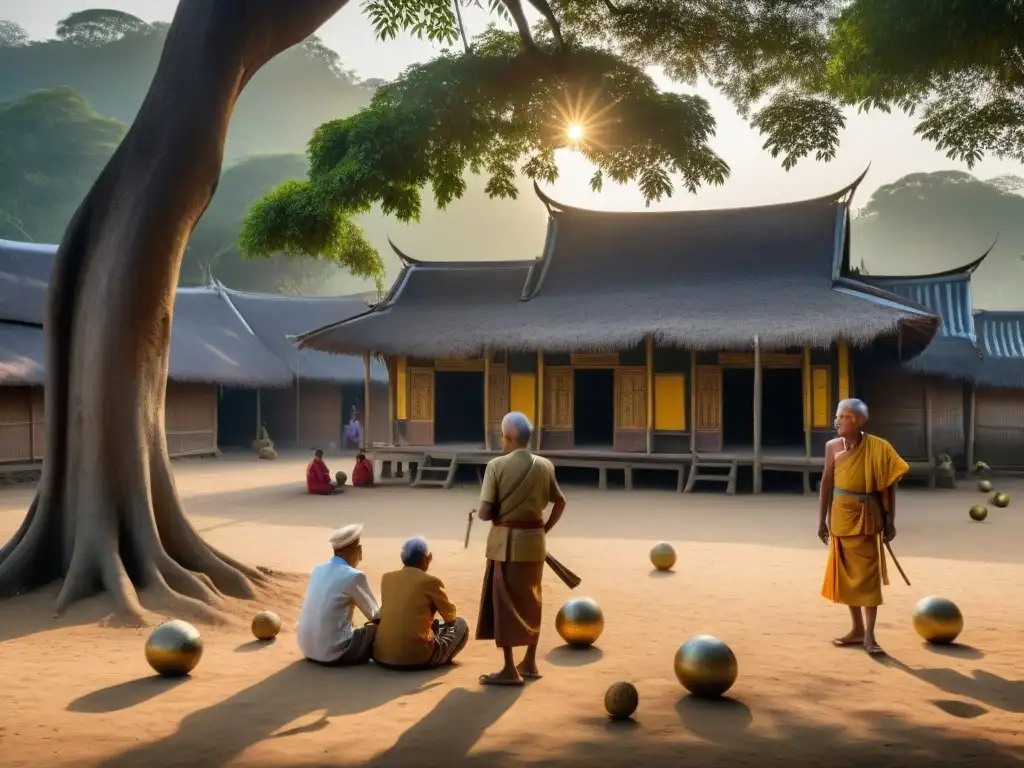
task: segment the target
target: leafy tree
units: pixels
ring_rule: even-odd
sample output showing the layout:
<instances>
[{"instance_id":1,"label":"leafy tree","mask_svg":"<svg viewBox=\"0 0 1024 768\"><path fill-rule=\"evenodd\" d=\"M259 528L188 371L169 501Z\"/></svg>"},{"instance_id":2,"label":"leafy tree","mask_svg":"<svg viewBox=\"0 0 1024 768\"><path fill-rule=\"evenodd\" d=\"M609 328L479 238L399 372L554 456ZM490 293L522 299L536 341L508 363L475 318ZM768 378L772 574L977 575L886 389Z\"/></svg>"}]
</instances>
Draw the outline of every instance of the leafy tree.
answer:
<instances>
[{"instance_id":1,"label":"leafy tree","mask_svg":"<svg viewBox=\"0 0 1024 768\"><path fill-rule=\"evenodd\" d=\"M11 21L0 20L0 48L13 48L22 47L28 44L29 38L28 33L19 25Z\"/></svg>"},{"instance_id":2,"label":"leafy tree","mask_svg":"<svg viewBox=\"0 0 1024 768\"><path fill-rule=\"evenodd\" d=\"M32 92L17 101L0 104L0 237L41 242L57 242L82 198L86 194L124 135L126 128L122 123L98 115L82 97L69 87Z\"/></svg>"},{"instance_id":3,"label":"leafy tree","mask_svg":"<svg viewBox=\"0 0 1024 768\"><path fill-rule=\"evenodd\" d=\"M0 553L0 594L11 594L63 576L57 610L100 589L110 594L117 614L136 621L146 618L141 598L178 613L217 616L226 596L252 598L273 577L210 548L187 519L174 487L162 425L173 296L185 243L216 188L231 111L249 78L277 54L304 41L345 4L343 0L180 0L150 90L122 143L78 209L60 245L47 303L47 381L45 455L39 489L24 524ZM519 0L500 0L516 23L519 37L491 30L468 53L445 55L374 91L371 107L360 115L324 126L311 141L309 179L276 189L249 217L243 242L250 253L301 252L336 258L360 245L349 216L378 202L383 210L410 219L419 213L422 188L429 185L439 206L465 191L464 170L485 172L490 195L513 196L515 168L522 161L528 176L548 180L557 174L555 150L566 145L566 124L581 121L589 135L578 147L599 168L593 182L637 180L649 200L724 179L728 166L707 146L715 127L706 102L697 97L659 92L638 64L606 43L587 39L565 7L560 25L544 0L530 0L547 18L545 29L531 36ZM365 7L382 35L407 28L434 40L459 40L458 17L446 0L370 0ZM828 156L829 136L785 119L763 122L772 140L790 156L818 152ZM746 6L778 6L784 0L749 0ZM731 12L712 5L723 24ZM748 52L736 69L746 77ZM693 0L686 8L705 8L706 3Z\"/></svg>"},{"instance_id":4,"label":"leafy tree","mask_svg":"<svg viewBox=\"0 0 1024 768\"><path fill-rule=\"evenodd\" d=\"M831 28L830 57L827 67L827 89L845 103L888 110L894 107L910 112L920 111L917 133L947 152L947 156L972 166L987 154L1024 161L1024 11L1020 3L1003 0L973 0L969 2L905 2L901 0L854 0L838 14Z\"/></svg>"},{"instance_id":5,"label":"leafy tree","mask_svg":"<svg viewBox=\"0 0 1024 768\"><path fill-rule=\"evenodd\" d=\"M151 31L151 26L146 22L131 14L111 9L90 9L73 13L58 22L56 33L58 39L82 46L96 46L109 44L128 35Z\"/></svg>"}]
</instances>

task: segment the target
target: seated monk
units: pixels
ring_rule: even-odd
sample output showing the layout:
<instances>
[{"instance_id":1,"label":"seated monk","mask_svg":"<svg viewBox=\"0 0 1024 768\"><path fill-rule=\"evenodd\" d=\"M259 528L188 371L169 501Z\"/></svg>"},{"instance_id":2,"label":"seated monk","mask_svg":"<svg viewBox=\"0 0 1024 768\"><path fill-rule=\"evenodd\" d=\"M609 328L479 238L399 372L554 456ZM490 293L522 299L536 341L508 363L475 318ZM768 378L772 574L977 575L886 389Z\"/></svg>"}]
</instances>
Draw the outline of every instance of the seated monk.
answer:
<instances>
[{"instance_id":1,"label":"seated monk","mask_svg":"<svg viewBox=\"0 0 1024 768\"><path fill-rule=\"evenodd\" d=\"M365 453L359 453L356 459L356 463L352 475L352 485L358 487L368 487L374 485L374 463L367 459Z\"/></svg>"},{"instance_id":2,"label":"seated monk","mask_svg":"<svg viewBox=\"0 0 1024 768\"><path fill-rule=\"evenodd\" d=\"M381 613L374 644L374 661L384 667L402 670L424 669L449 664L464 647L468 639L468 623L457 616L455 605L450 601L441 580L427 573L432 561L429 545L423 537L416 537L405 541L401 551L402 569L384 574L381 584ZM433 619L436 612L445 624Z\"/></svg>"},{"instance_id":3,"label":"seated monk","mask_svg":"<svg viewBox=\"0 0 1024 768\"><path fill-rule=\"evenodd\" d=\"M343 492L344 486L332 483L330 473L323 459L323 452L320 448L314 452L314 458L307 467L306 474L307 487L308 493L315 495L329 495Z\"/></svg>"}]
</instances>

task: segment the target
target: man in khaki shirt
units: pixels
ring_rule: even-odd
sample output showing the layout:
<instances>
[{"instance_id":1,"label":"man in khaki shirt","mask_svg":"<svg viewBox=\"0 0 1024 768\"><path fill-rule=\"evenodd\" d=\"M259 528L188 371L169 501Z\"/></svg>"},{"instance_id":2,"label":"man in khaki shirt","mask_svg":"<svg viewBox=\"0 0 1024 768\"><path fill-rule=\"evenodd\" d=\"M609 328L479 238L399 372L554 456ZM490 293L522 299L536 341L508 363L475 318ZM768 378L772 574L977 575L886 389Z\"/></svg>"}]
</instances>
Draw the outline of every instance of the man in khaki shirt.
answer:
<instances>
[{"instance_id":1,"label":"man in khaki shirt","mask_svg":"<svg viewBox=\"0 0 1024 768\"><path fill-rule=\"evenodd\" d=\"M502 420L502 456L490 461L485 471L477 515L480 520L491 520L486 552L487 562L476 634L476 639L493 639L504 655L504 666L499 672L481 676L480 683L487 685L523 685L524 678L540 678L536 660L536 648L540 631L542 607L542 580L546 554L545 535L560 520L567 502L555 479L554 468L547 459L532 454L528 448L533 426L524 414L513 411ZM526 646L526 651L521 664L514 664L513 648ZM544 514L549 503L554 504L546 524Z\"/></svg>"},{"instance_id":2,"label":"man in khaki shirt","mask_svg":"<svg viewBox=\"0 0 1024 768\"><path fill-rule=\"evenodd\" d=\"M374 642L373 653L374 661L381 666L396 669L421 669L449 664L464 647L468 639L468 625L464 619L457 617L455 605L450 601L441 580L427 572L432 561L429 545L423 537L415 537L406 541L401 549L402 569L387 573L382 577L380 620ZM445 621L443 625L433 619L436 612Z\"/></svg>"}]
</instances>

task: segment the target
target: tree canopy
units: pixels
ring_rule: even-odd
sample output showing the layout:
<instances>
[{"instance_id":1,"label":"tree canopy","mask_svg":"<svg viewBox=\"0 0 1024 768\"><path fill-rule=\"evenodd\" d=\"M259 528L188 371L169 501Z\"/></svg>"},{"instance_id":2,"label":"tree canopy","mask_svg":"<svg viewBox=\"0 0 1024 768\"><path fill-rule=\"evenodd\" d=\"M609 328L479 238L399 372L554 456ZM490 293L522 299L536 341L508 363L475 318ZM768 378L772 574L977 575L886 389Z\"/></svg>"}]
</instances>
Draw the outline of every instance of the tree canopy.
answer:
<instances>
[{"instance_id":1,"label":"tree canopy","mask_svg":"<svg viewBox=\"0 0 1024 768\"><path fill-rule=\"evenodd\" d=\"M12 21L0 20L0 48L15 48L25 46L29 40L29 36L25 29Z\"/></svg>"},{"instance_id":2,"label":"tree canopy","mask_svg":"<svg viewBox=\"0 0 1024 768\"><path fill-rule=\"evenodd\" d=\"M16 101L0 104L0 236L19 240L58 242L71 216L124 135L126 128L121 122L101 116L76 92L66 86L30 93Z\"/></svg>"},{"instance_id":3,"label":"tree canopy","mask_svg":"<svg viewBox=\"0 0 1024 768\"><path fill-rule=\"evenodd\" d=\"M134 15L120 11L108 9L89 9L73 13L58 22L56 30L57 38L77 45L88 46L104 45L122 39L125 35L151 31L151 25Z\"/></svg>"}]
</instances>

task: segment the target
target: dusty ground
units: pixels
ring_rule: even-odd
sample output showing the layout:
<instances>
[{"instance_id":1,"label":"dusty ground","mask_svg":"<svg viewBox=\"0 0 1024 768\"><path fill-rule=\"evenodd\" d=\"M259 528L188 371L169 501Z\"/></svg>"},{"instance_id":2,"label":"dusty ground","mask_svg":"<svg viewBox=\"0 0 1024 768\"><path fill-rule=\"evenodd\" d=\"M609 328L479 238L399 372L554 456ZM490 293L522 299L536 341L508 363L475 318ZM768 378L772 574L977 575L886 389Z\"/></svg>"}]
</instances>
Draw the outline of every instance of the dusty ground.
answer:
<instances>
[{"instance_id":1,"label":"dusty ground","mask_svg":"<svg viewBox=\"0 0 1024 768\"><path fill-rule=\"evenodd\" d=\"M901 500L896 551L914 586L904 586L893 570L878 636L892 658L880 664L858 651L833 649L827 639L845 630L845 611L818 598L826 551L816 539L816 502L793 495L739 496L571 489L568 516L550 539L551 552L584 578L577 594L596 597L606 613L606 631L592 652L568 652L552 628L555 611L571 593L549 574L545 586L546 625L540 652L545 677L523 689L480 689L477 677L496 668L498 657L491 643L470 643L456 667L432 674L319 668L301 661L291 629L298 611L285 605L286 631L271 645L259 646L243 628L203 628L207 653L190 680L154 679L142 655L145 631L100 627L101 605L83 605L59 621L50 617L53 591L0 602L0 766L461 765L772 765L1015 765L1024 763L1024 616L1022 610L1024 507L995 510L984 524L970 522L965 510L982 496L966 487L957 491L906 491ZM302 463L219 459L178 463L178 484L196 524L215 545L253 564L301 572L327 557L327 531L346 522L365 522L365 567L375 587L382 572L395 566L401 537L424 533L433 543L436 570L471 623L476 619L484 529L478 525L468 551L462 545L466 512L474 506L474 488L446 491L383 488L318 499L302 494ZM728 642L739 658L740 676L727 701L706 704L687 698L672 674L672 655L685 638L709 632ZM965 645L943 651L925 646L908 621L914 601L931 593L954 598L966 615ZM642 699L634 724L610 724L603 713L603 691L617 679L634 682ZM31 487L0 488L0 541L12 534L31 498ZM680 555L675 574L652 575L646 552L660 539L673 542ZM1024 501L1024 483L1009 480L1001 486Z\"/></svg>"}]
</instances>

